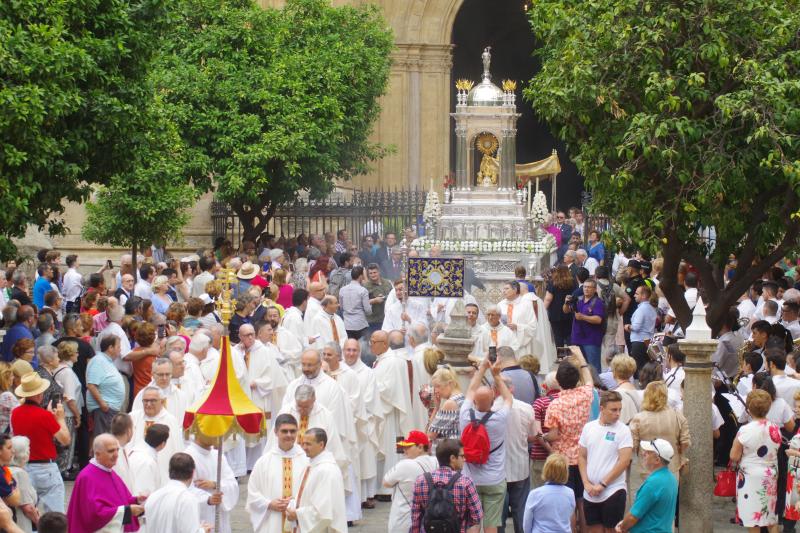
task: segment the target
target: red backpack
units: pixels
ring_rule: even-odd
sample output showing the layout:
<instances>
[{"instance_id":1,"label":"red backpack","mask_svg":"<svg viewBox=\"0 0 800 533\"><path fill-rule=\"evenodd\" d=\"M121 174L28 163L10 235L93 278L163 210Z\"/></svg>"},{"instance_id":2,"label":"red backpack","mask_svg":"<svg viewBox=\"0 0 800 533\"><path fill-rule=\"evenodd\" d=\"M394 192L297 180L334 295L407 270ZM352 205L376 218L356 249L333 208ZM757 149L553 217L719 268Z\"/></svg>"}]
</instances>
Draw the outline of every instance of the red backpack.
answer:
<instances>
[{"instance_id":1,"label":"red backpack","mask_svg":"<svg viewBox=\"0 0 800 533\"><path fill-rule=\"evenodd\" d=\"M493 449L490 448L490 440L485 425L494 412L489 411L480 420L476 419L474 409L470 409L470 423L462 430L461 440L464 450L465 460L470 463L477 464L484 464L488 461L489 455L501 447L502 443Z\"/></svg>"}]
</instances>

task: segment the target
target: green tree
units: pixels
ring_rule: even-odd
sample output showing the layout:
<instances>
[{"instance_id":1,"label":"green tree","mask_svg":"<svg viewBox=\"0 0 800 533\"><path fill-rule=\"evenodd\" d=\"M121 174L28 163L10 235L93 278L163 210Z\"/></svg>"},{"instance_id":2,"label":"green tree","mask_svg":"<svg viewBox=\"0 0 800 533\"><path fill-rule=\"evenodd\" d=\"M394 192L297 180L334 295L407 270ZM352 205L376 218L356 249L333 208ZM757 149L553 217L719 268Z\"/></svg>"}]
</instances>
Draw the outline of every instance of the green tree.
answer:
<instances>
[{"instance_id":1,"label":"green tree","mask_svg":"<svg viewBox=\"0 0 800 533\"><path fill-rule=\"evenodd\" d=\"M613 216L617 230L634 245L650 253L660 252L664 259L661 287L683 325L691 321L690 310L677 284L677 271L682 258L696 267L710 303L707 320L714 330L720 326L729 307L774 263L797 247L800 230L800 156L798 149L800 126L800 5L797 0L688 0L679 2L652 0L542 0L533 3L530 12L532 27L541 44L542 67L524 94L566 144L593 195L593 210ZM726 286L722 275L730 253L738 257L738 269ZM698 228L715 228L717 241L712 250L699 236Z\"/></svg>"},{"instance_id":2,"label":"green tree","mask_svg":"<svg viewBox=\"0 0 800 533\"><path fill-rule=\"evenodd\" d=\"M154 77L158 88L172 108L171 117L178 125L193 166L191 175L198 185L214 189L219 199L229 202L243 225L243 238L255 239L263 230L279 204L293 198L302 189L317 197L331 191L335 179L347 179L366 170L368 162L382 155L384 149L368 140L379 111L378 99L386 90L392 41L387 25L373 6L333 8L325 0L289 0L283 10L261 9L248 0L183 0L180 22L174 26L168 46Z\"/></svg>"},{"instance_id":3,"label":"green tree","mask_svg":"<svg viewBox=\"0 0 800 533\"><path fill-rule=\"evenodd\" d=\"M64 201L84 201L93 184L104 183L112 176L129 168L133 151L148 126L142 122L141 110L151 98L151 92L145 81L148 66L167 21L167 0L59 0L16 0L0 2L0 199L0 258L13 256L15 248L11 238L23 236L29 223L48 230L54 235L65 231L61 216Z\"/></svg>"},{"instance_id":4,"label":"green tree","mask_svg":"<svg viewBox=\"0 0 800 533\"><path fill-rule=\"evenodd\" d=\"M193 205L200 191L185 178L187 164L183 145L175 125L164 117L160 99L156 99L147 111L150 116L151 129L142 139L142 144L135 150L136 158L131 172L113 176L107 185L100 185L90 201L86 203L87 218L82 231L83 237L89 241L133 248L134 258L138 250L155 242L165 242L180 240L182 229L189 220L188 209Z\"/></svg>"}]
</instances>

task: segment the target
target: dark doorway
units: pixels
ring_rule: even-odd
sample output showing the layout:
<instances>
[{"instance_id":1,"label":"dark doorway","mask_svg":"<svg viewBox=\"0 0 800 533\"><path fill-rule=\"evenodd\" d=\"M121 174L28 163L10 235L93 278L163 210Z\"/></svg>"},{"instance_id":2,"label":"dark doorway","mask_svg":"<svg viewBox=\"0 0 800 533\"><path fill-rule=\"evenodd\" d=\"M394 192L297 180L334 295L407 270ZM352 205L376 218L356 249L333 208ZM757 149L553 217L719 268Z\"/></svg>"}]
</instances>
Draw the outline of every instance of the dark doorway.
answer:
<instances>
[{"instance_id":1,"label":"dark doorway","mask_svg":"<svg viewBox=\"0 0 800 533\"><path fill-rule=\"evenodd\" d=\"M553 137L545 124L539 120L530 104L521 98L521 90L540 69L540 61L532 56L536 45L522 0L465 0L455 20L452 34L453 58L451 93L451 112L455 111L456 96L455 79L468 78L479 84L482 71L481 54L485 46L491 46L492 59L491 68L493 83L500 86L504 78L518 81L516 106L521 116L518 121L517 150L517 163L526 163L546 158L554 149L558 150L563 172L558 176L558 189L557 202L560 209L580 205L583 179L569 158L563 143ZM455 169L455 134L451 120L451 132L450 153L451 169ZM550 199L550 184L543 181L541 187Z\"/></svg>"}]
</instances>

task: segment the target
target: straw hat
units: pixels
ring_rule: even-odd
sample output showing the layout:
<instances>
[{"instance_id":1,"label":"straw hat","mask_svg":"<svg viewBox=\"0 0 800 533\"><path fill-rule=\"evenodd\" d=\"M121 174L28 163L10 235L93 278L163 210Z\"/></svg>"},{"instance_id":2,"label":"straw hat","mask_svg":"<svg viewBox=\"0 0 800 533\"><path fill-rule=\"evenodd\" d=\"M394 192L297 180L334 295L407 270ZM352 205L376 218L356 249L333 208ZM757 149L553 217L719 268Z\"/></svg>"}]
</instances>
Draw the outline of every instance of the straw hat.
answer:
<instances>
[{"instance_id":1,"label":"straw hat","mask_svg":"<svg viewBox=\"0 0 800 533\"><path fill-rule=\"evenodd\" d=\"M14 390L16 397L25 398L35 396L42 393L49 388L50 382L44 379L35 372L32 372L23 376L20 385Z\"/></svg>"},{"instance_id":2,"label":"straw hat","mask_svg":"<svg viewBox=\"0 0 800 533\"><path fill-rule=\"evenodd\" d=\"M16 377L21 378L25 375L34 372L32 365L27 361L23 359L17 359L11 364L11 368Z\"/></svg>"},{"instance_id":3,"label":"straw hat","mask_svg":"<svg viewBox=\"0 0 800 533\"><path fill-rule=\"evenodd\" d=\"M256 277L258 273L258 270L254 264L249 261L245 261L247 262L243 263L237 274L238 278L245 280L252 279Z\"/></svg>"}]
</instances>

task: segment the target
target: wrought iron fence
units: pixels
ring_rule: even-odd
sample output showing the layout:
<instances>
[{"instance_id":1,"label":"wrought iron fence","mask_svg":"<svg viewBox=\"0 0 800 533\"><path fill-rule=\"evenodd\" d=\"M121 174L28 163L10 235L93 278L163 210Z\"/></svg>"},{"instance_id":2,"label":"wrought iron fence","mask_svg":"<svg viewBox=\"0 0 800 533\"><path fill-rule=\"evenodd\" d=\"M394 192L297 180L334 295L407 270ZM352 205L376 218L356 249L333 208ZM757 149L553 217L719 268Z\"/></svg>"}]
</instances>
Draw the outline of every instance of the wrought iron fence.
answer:
<instances>
[{"instance_id":1,"label":"wrought iron fence","mask_svg":"<svg viewBox=\"0 0 800 533\"><path fill-rule=\"evenodd\" d=\"M408 227L412 227L420 234L424 233L424 223L422 217L427 192L420 189L403 190L357 190L336 192L323 199L313 200L306 197L298 197L295 201L280 205L264 231L276 236L294 237L300 234L322 234L326 232L336 232L341 229L347 230L352 242L357 242L365 235L375 233L383 234L389 231L399 232ZM214 239L225 236L236 246L242 239L242 229L237 216L227 203L215 200L210 204Z\"/></svg>"}]
</instances>

